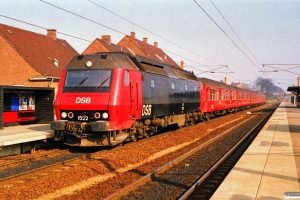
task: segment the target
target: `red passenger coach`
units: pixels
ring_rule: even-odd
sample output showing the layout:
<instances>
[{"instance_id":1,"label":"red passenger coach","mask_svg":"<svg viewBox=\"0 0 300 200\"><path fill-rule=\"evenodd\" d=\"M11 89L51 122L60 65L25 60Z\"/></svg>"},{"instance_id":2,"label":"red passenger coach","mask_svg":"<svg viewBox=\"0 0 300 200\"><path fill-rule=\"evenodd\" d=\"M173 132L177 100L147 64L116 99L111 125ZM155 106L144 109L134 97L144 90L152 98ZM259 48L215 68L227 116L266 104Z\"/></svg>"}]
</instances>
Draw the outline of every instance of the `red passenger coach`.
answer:
<instances>
[{"instance_id":1,"label":"red passenger coach","mask_svg":"<svg viewBox=\"0 0 300 200\"><path fill-rule=\"evenodd\" d=\"M204 117L208 118L212 117L216 115L221 115L226 113L235 111L237 107L238 102L237 99L237 95L236 88L232 86L230 86L221 82L219 82L205 78L199 78L200 84L200 109Z\"/></svg>"},{"instance_id":2,"label":"red passenger coach","mask_svg":"<svg viewBox=\"0 0 300 200\"><path fill-rule=\"evenodd\" d=\"M236 87L231 86L226 84L205 78L199 78L200 84L200 108L201 112L205 118L210 119L208 118L213 117L216 115L220 115L255 106L265 103L266 99L264 94L259 93Z\"/></svg>"}]
</instances>

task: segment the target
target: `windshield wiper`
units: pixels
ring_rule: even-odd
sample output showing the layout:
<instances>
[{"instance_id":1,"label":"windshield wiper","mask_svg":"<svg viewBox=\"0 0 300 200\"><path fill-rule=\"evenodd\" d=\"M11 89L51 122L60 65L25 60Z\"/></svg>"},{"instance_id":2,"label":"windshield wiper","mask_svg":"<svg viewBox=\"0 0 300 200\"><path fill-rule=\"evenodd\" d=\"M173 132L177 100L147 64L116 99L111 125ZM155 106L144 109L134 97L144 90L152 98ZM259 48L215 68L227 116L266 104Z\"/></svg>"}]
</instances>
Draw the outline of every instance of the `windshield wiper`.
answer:
<instances>
[{"instance_id":1,"label":"windshield wiper","mask_svg":"<svg viewBox=\"0 0 300 200\"><path fill-rule=\"evenodd\" d=\"M73 91L79 86L83 84L89 77L87 77L80 82L74 87Z\"/></svg>"},{"instance_id":2,"label":"windshield wiper","mask_svg":"<svg viewBox=\"0 0 300 200\"><path fill-rule=\"evenodd\" d=\"M112 77L109 77L104 80L104 81L97 85L95 89L98 91L98 88L102 86L105 82L111 78Z\"/></svg>"}]
</instances>

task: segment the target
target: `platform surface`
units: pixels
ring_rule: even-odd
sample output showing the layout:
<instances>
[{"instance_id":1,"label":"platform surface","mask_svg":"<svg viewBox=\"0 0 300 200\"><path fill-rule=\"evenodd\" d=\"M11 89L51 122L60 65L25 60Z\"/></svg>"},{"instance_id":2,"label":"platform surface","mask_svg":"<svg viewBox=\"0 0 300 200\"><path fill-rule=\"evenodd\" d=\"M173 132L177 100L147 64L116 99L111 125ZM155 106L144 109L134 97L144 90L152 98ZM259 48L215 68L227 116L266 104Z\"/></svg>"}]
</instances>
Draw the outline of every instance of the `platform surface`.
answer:
<instances>
[{"instance_id":1,"label":"platform surface","mask_svg":"<svg viewBox=\"0 0 300 200\"><path fill-rule=\"evenodd\" d=\"M7 146L16 144L29 142L34 141L42 140L55 137L54 136L54 131L50 129L50 124L34 124L30 125L21 125L17 126L5 127L1 130L0 131L0 146Z\"/></svg>"},{"instance_id":2,"label":"platform surface","mask_svg":"<svg viewBox=\"0 0 300 200\"><path fill-rule=\"evenodd\" d=\"M241 200L264 199L269 200L286 199L287 192L292 192L291 195L299 195L300 200L299 180L300 162L300 109L288 102L282 102L265 125L253 142L246 151L211 198L214 200L229 200L227 199Z\"/></svg>"}]
</instances>

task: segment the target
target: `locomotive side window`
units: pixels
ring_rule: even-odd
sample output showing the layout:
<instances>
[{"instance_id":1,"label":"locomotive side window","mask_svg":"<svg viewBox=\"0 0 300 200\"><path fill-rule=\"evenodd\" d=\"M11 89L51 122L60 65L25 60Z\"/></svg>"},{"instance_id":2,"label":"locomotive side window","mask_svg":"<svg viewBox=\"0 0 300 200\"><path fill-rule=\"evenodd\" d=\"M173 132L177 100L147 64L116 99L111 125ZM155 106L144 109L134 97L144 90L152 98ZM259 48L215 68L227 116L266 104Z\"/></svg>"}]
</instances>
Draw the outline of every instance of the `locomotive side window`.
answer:
<instances>
[{"instance_id":1,"label":"locomotive side window","mask_svg":"<svg viewBox=\"0 0 300 200\"><path fill-rule=\"evenodd\" d=\"M125 71L124 80L124 85L127 86L129 85L129 72L127 71Z\"/></svg>"},{"instance_id":2,"label":"locomotive side window","mask_svg":"<svg viewBox=\"0 0 300 200\"><path fill-rule=\"evenodd\" d=\"M173 84L171 86L174 91L175 88L175 83L174 82L170 83Z\"/></svg>"},{"instance_id":3,"label":"locomotive side window","mask_svg":"<svg viewBox=\"0 0 300 200\"><path fill-rule=\"evenodd\" d=\"M185 86L185 90L188 90L188 87L186 83Z\"/></svg>"},{"instance_id":4,"label":"locomotive side window","mask_svg":"<svg viewBox=\"0 0 300 200\"><path fill-rule=\"evenodd\" d=\"M153 79L151 79L150 82L150 87L153 88L155 87L155 83Z\"/></svg>"}]
</instances>

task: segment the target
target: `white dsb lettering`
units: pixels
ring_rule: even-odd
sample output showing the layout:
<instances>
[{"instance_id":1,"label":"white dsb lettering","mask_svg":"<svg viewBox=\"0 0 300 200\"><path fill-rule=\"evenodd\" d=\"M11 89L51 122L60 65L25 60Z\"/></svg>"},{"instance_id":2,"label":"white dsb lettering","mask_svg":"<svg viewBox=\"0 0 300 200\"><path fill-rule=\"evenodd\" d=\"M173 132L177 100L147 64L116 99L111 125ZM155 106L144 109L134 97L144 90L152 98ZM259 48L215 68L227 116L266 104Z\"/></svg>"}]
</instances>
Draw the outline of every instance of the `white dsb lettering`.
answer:
<instances>
[{"instance_id":1,"label":"white dsb lettering","mask_svg":"<svg viewBox=\"0 0 300 200\"><path fill-rule=\"evenodd\" d=\"M75 103L79 104L77 103L83 103L84 105L84 103L88 104L91 103L91 98L89 97L84 97L80 98L82 97L77 97Z\"/></svg>"}]
</instances>

